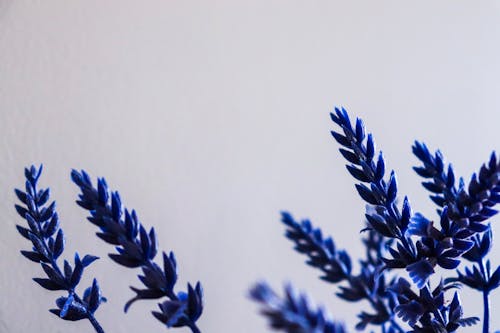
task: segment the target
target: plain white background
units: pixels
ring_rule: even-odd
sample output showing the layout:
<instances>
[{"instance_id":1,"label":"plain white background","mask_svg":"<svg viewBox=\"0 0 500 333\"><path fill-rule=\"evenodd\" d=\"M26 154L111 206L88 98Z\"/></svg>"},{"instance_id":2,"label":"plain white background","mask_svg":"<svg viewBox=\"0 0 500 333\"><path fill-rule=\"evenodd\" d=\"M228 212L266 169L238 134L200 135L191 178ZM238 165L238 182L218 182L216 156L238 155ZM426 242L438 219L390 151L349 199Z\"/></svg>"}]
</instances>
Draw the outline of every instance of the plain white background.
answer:
<instances>
[{"instance_id":1,"label":"plain white background","mask_svg":"<svg viewBox=\"0 0 500 333\"><path fill-rule=\"evenodd\" d=\"M254 332L270 330L246 296L249 285L264 277L277 289L286 280L307 291L317 303L326 304L335 318L343 319L353 328L359 308L368 309L367 304L347 304L334 298L335 287L317 280L318 272L302 264L305 258L293 252L279 221L279 210L288 209L298 217L309 217L355 257L362 255L358 233L363 224L363 207L329 132L332 127L328 114L335 105L343 105L354 115L362 117L384 152L389 167L397 171L401 194L408 194L415 210L432 216L434 209L411 168L416 162L410 148L414 139L424 140L434 149L439 147L466 180L498 146L500 115L500 4L496 1L172 1L28 1L0 0L0 224L0 332L92 332L88 322L66 323L47 312L59 293L44 291L30 280L43 274L40 267L22 258L18 251L29 246L15 231L15 224L23 222L15 215L13 188L22 186L24 165L45 163L42 185L51 187L67 238L66 257L77 251L103 257L86 271L85 285L96 275L109 301L96 314L108 332L162 332L166 330L148 312L156 307L156 301L138 303L124 316L122 306L132 294L128 285L138 285L136 272L112 264L105 254L113 250L93 235L96 229L85 220L86 213L74 204L78 189L69 181L70 168L84 168L94 176L105 176L112 187L120 190L125 204L136 209L143 223L158 230L161 249L175 251L179 260L180 288L188 281L202 280L206 296L206 310L199 322L203 332ZM465 315L482 315L479 294L464 290ZM499 265L498 244L492 251L493 264ZM500 329L500 319L493 315L493 328ZM493 294L493 308L499 312L500 303ZM463 332L479 332L477 327Z\"/></svg>"}]
</instances>

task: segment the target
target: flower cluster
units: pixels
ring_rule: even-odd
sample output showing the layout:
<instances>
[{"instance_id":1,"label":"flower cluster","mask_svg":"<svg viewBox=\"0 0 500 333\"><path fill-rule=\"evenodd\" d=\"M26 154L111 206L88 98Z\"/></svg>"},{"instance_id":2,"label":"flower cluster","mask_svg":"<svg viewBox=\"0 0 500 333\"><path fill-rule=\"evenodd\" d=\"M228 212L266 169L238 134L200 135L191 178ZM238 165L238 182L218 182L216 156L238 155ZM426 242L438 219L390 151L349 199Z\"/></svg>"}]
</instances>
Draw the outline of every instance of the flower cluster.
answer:
<instances>
[{"instance_id":1,"label":"flower cluster","mask_svg":"<svg viewBox=\"0 0 500 333\"><path fill-rule=\"evenodd\" d=\"M42 167L37 168L33 166L25 169L25 192L16 188L15 192L21 204L15 206L18 213L27 222L28 228L18 225L17 229L21 235L32 243L32 249L28 251L21 251L22 255L33 262L40 263L46 275L45 278L32 279L45 289L55 291L61 290L67 292L67 296L62 296L56 300L57 308L49 311L65 320L74 321L88 319L94 327L97 332L104 332L94 315L100 304L106 299L102 297L98 281L94 279L93 284L84 291L83 297L78 296L76 288L79 284L85 268L98 258L91 255L86 255L82 258L75 252L73 267L66 259L61 270L57 259L63 254L65 242L63 231L60 227L58 215L55 210L55 201L49 204L50 196L49 189L38 189L37 184L42 172Z\"/></svg>"},{"instance_id":2,"label":"flower cluster","mask_svg":"<svg viewBox=\"0 0 500 333\"><path fill-rule=\"evenodd\" d=\"M480 320L475 317L464 317L461 302L457 291L450 295L452 289L465 285L482 292L484 303L483 333L489 332L489 293L500 285L500 267L493 270L487 257L492 241L489 219L498 212L493 208L500 200L500 162L495 154L472 176L468 186L462 178L456 179L452 165L446 165L441 151L431 153L425 144L416 141L412 151L422 164L413 169L424 179L423 186L431 192L431 200L437 204L438 224L419 213L414 213L407 197L399 201L396 175L393 170L386 177L386 162L381 152L377 153L373 136L367 133L361 118L352 123L345 109L336 108L330 119L341 129L332 131L332 136L342 147L338 150L348 163L346 168L358 183L354 186L361 198L367 203L365 236L366 258L360 261L360 273L353 273L351 258L345 250L338 250L331 237L324 237L321 230L312 226L309 220L298 222L288 213L282 213L282 220L286 227L286 237L295 244L295 249L308 257L307 264L322 271L321 279L330 283L340 283L338 297L351 302L367 300L372 310L361 311L356 329L363 330L369 325L380 327L382 332L455 332L459 327L474 325ZM437 287L431 288L431 278L438 269L454 270L462 263L463 259L473 262L472 267L466 267L464 271L457 270L457 275L441 279ZM404 269L410 280L398 275L398 269ZM266 298L259 298L259 302L266 302ZM317 332L311 329L300 332ZM271 297L268 306L275 300ZM280 317L274 313L273 318Z\"/></svg>"}]
</instances>

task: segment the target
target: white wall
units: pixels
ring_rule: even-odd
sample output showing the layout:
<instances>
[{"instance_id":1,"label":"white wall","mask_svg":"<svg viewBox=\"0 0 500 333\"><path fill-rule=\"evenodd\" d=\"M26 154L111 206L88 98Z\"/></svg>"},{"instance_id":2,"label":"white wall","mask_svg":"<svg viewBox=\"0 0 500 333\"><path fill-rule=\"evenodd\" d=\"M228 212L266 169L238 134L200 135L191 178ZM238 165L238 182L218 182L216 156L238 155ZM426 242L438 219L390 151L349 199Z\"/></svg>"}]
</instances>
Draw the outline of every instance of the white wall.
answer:
<instances>
[{"instance_id":1,"label":"white wall","mask_svg":"<svg viewBox=\"0 0 500 333\"><path fill-rule=\"evenodd\" d=\"M88 322L66 323L47 313L58 293L41 290L30 278L42 275L41 268L22 258L18 251L29 246L16 232L13 188L23 185L22 168L32 163L45 163L42 185L52 187L67 238L67 256L76 250L96 254L104 258L87 270L87 280L96 275L109 301L96 314L108 332L165 332L148 313L157 305L155 301L138 304L126 316L122 312L123 303L132 295L127 286L139 284L133 271L112 264L105 256L112 249L92 235L95 230L85 219L86 214L74 204L77 190L69 181L70 168L85 168L94 176L106 176L109 183L121 192L127 206L136 208L143 223L158 228L161 249L176 251L182 282L202 280L206 293L206 310L199 324L205 332L266 332L265 323L245 296L248 285L263 277L277 287L287 278L310 293L317 302L329 305L334 316L354 324L357 307L334 299L335 287L322 283L283 237L278 212L287 208L300 217L311 217L355 256L362 253L358 240L364 210L328 131L333 127L327 114L337 104L362 117L385 153L389 166L398 171L401 193L410 195L414 209L431 215L434 210L411 167L417 162L409 149L414 139L426 140L432 148L440 147L462 175L469 177L499 144L500 108L500 4L496 1L194 1L26 1L0 0L0 205L3 227L0 236L0 332L91 332ZM465 291L466 315L481 315L480 295ZM500 318L493 316L494 328L500 329ZM498 244L492 261L499 265ZM500 302L494 297L493 306L500 310Z\"/></svg>"}]
</instances>

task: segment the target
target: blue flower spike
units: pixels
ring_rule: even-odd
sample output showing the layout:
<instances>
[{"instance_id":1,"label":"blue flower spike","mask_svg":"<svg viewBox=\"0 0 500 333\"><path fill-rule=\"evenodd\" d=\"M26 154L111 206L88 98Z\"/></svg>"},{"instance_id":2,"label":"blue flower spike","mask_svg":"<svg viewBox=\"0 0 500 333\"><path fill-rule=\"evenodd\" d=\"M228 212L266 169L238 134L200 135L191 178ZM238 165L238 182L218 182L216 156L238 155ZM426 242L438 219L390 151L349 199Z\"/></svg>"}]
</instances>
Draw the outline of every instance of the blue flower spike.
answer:
<instances>
[{"instance_id":1,"label":"blue flower spike","mask_svg":"<svg viewBox=\"0 0 500 333\"><path fill-rule=\"evenodd\" d=\"M194 333L201 332L196 323L203 311L203 290L201 285L198 281L194 287L188 283L187 292L175 292L174 288L177 281L177 263L173 252L168 253L162 252L162 267L153 261L158 253L157 237L153 227L148 232L139 219L135 211L126 209L122 205L119 193L110 191L104 178L98 178L96 187L93 186L91 179L86 172L73 170L71 174L71 178L81 191L77 204L90 212L88 220L99 228L96 235L105 242L115 246L116 253L110 253L109 257L115 262L123 266L131 268L140 268L143 273L137 276L143 284L142 288L130 287L136 295L125 304L125 313L136 300L167 298L158 305L160 311L152 311L153 316L161 322L168 328L175 327L187 327Z\"/></svg>"},{"instance_id":2,"label":"blue flower spike","mask_svg":"<svg viewBox=\"0 0 500 333\"><path fill-rule=\"evenodd\" d=\"M32 166L25 169L25 191L16 188L15 193L21 204L15 204L16 211L27 223L27 227L19 225L16 226L19 233L32 243L32 249L20 251L22 255L28 259L41 265L46 277L32 279L45 289L53 291L67 291L67 296L59 297L56 301L57 308L48 310L64 320L75 321L86 319L90 321L96 332L104 333L103 329L96 319L94 314L105 299L101 294L101 290L96 279L93 280L93 284L85 290L83 297L78 296L76 290L84 273L84 269L99 258L91 255L85 255L82 259L75 253L73 266L65 259L62 269L57 261L64 251L65 240L63 231L60 227L59 219L55 207L55 202L50 202L50 189L38 189L38 181L42 172L42 165L38 168Z\"/></svg>"},{"instance_id":3,"label":"blue flower spike","mask_svg":"<svg viewBox=\"0 0 500 333\"><path fill-rule=\"evenodd\" d=\"M424 187L432 193L431 198L438 206L438 212L442 217L441 230L434 232L433 241L435 245L442 245L444 240L454 244L454 251L448 250L437 254L442 256L447 253L458 258L453 259L449 258L451 264L449 268L456 268L459 263L458 256L462 256L466 259L474 263L472 267L466 267L464 273L457 271L459 277L448 279L458 281L483 293L484 308L483 323L483 333L489 332L489 293L500 285L500 267L491 273L491 262L486 258L492 243L492 232L488 220L497 214L495 207L500 201L500 162L494 152L490 155L489 161L481 166L478 172L473 174L468 186L461 177L457 186L455 182L454 170L451 165L445 166L443 154L437 150L433 155L425 144L416 141L413 147L413 152L422 163L422 166L414 168L417 173L428 181L422 183Z\"/></svg>"},{"instance_id":4,"label":"blue flower spike","mask_svg":"<svg viewBox=\"0 0 500 333\"><path fill-rule=\"evenodd\" d=\"M295 221L290 213L282 212L282 221L287 228L285 236L294 243L296 251L308 257L307 264L322 271L323 275L319 277L324 281L335 284L345 283L339 287L338 297L350 302L368 301L372 309L368 312L362 311L358 316L360 320L357 325L357 329L364 329L368 324L394 326L397 332L404 332L395 324L389 324L393 320L394 296L384 290L387 288L386 276L377 270L377 265L382 264L381 255L385 253L386 241L373 231L367 230L367 237L363 241L367 250L367 256L366 260L360 260L361 270L359 274L353 274L351 259L347 252L336 248L335 243L331 237L324 237L320 229L313 226L309 220L304 220L300 222Z\"/></svg>"}]
</instances>

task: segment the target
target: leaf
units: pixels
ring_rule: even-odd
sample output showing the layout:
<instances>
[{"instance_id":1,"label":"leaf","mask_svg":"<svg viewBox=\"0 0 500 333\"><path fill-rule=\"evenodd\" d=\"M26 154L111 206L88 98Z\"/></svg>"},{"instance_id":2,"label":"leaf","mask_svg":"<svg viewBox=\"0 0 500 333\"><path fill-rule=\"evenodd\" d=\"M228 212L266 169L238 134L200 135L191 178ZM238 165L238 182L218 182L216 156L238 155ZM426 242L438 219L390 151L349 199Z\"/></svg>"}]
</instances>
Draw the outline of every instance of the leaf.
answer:
<instances>
[{"instance_id":1,"label":"leaf","mask_svg":"<svg viewBox=\"0 0 500 333\"><path fill-rule=\"evenodd\" d=\"M126 267L133 268L140 267L142 263L142 261L118 254L108 254L108 255L111 259L117 263Z\"/></svg>"},{"instance_id":2,"label":"leaf","mask_svg":"<svg viewBox=\"0 0 500 333\"><path fill-rule=\"evenodd\" d=\"M72 275L73 270L71 266L67 260L64 260L64 273L66 280L70 280Z\"/></svg>"},{"instance_id":3,"label":"leaf","mask_svg":"<svg viewBox=\"0 0 500 333\"><path fill-rule=\"evenodd\" d=\"M51 279L39 278L33 278L33 280L39 284L39 285L48 290L54 291L57 290L66 290L65 286L60 285L52 280Z\"/></svg>"},{"instance_id":4,"label":"leaf","mask_svg":"<svg viewBox=\"0 0 500 333\"><path fill-rule=\"evenodd\" d=\"M16 210L19 215L24 219L26 214L28 211L27 209L21 206L16 204L15 207Z\"/></svg>"},{"instance_id":5,"label":"leaf","mask_svg":"<svg viewBox=\"0 0 500 333\"><path fill-rule=\"evenodd\" d=\"M23 250L19 252L23 255L23 256L32 261L37 263L42 262L44 262L49 261L46 258L37 252L25 251Z\"/></svg>"},{"instance_id":6,"label":"leaf","mask_svg":"<svg viewBox=\"0 0 500 333\"><path fill-rule=\"evenodd\" d=\"M23 204L27 204L27 194L24 192L18 189L14 189L15 193L18 198Z\"/></svg>"},{"instance_id":7,"label":"leaf","mask_svg":"<svg viewBox=\"0 0 500 333\"><path fill-rule=\"evenodd\" d=\"M422 184L424 188L433 193L437 193L438 194L443 192L444 188L445 187L440 186L433 182L423 182Z\"/></svg>"},{"instance_id":8,"label":"leaf","mask_svg":"<svg viewBox=\"0 0 500 333\"><path fill-rule=\"evenodd\" d=\"M360 163L359 157L351 151L341 148L339 150L342 155L348 162L359 165Z\"/></svg>"},{"instance_id":9,"label":"leaf","mask_svg":"<svg viewBox=\"0 0 500 333\"><path fill-rule=\"evenodd\" d=\"M87 267L88 266L95 261L99 259L99 257L91 255L85 255L81 262L82 262L83 267Z\"/></svg>"},{"instance_id":10,"label":"leaf","mask_svg":"<svg viewBox=\"0 0 500 333\"><path fill-rule=\"evenodd\" d=\"M150 253L150 243L148 234L145 228L141 225L140 228L140 239L142 256L145 260L149 259Z\"/></svg>"},{"instance_id":11,"label":"leaf","mask_svg":"<svg viewBox=\"0 0 500 333\"><path fill-rule=\"evenodd\" d=\"M45 263L41 263L41 265L48 278L56 283L60 285L63 285L64 283L64 277L62 277L58 271L51 266Z\"/></svg>"},{"instance_id":12,"label":"leaf","mask_svg":"<svg viewBox=\"0 0 500 333\"><path fill-rule=\"evenodd\" d=\"M96 235L98 237L107 243L114 245L120 245L120 242L116 236L111 234L99 232L97 232Z\"/></svg>"},{"instance_id":13,"label":"leaf","mask_svg":"<svg viewBox=\"0 0 500 333\"><path fill-rule=\"evenodd\" d=\"M340 134L333 131L331 131L331 134L338 143L343 146L349 147L350 145L350 143L346 137Z\"/></svg>"},{"instance_id":14,"label":"leaf","mask_svg":"<svg viewBox=\"0 0 500 333\"><path fill-rule=\"evenodd\" d=\"M29 235L34 247L39 254L48 259L50 258L49 254L44 243L39 237L32 233L29 234Z\"/></svg>"},{"instance_id":15,"label":"leaf","mask_svg":"<svg viewBox=\"0 0 500 333\"><path fill-rule=\"evenodd\" d=\"M26 213L25 218L31 231L38 236L38 235L40 232L40 227L38 222L32 217L30 213Z\"/></svg>"},{"instance_id":16,"label":"leaf","mask_svg":"<svg viewBox=\"0 0 500 333\"><path fill-rule=\"evenodd\" d=\"M150 246L150 250L149 259L154 259L157 253L158 249L158 243L155 231L153 227L150 230L149 234Z\"/></svg>"},{"instance_id":17,"label":"leaf","mask_svg":"<svg viewBox=\"0 0 500 333\"><path fill-rule=\"evenodd\" d=\"M497 268L491 276L488 282L488 290L490 291L495 289L499 287L500 283L500 266L497 267Z\"/></svg>"},{"instance_id":18,"label":"leaf","mask_svg":"<svg viewBox=\"0 0 500 333\"><path fill-rule=\"evenodd\" d=\"M29 235L31 231L28 229L18 225L16 225L16 228L21 235L25 238L29 240L31 240Z\"/></svg>"},{"instance_id":19,"label":"leaf","mask_svg":"<svg viewBox=\"0 0 500 333\"><path fill-rule=\"evenodd\" d=\"M375 205L379 204L378 200L376 198L371 191L366 185L362 184L356 184L355 186L361 198L370 204Z\"/></svg>"},{"instance_id":20,"label":"leaf","mask_svg":"<svg viewBox=\"0 0 500 333\"><path fill-rule=\"evenodd\" d=\"M106 205L108 201L109 197L109 195L106 182L104 178L100 178L102 179L98 179L97 185L98 199L99 203L102 205Z\"/></svg>"},{"instance_id":21,"label":"leaf","mask_svg":"<svg viewBox=\"0 0 500 333\"><path fill-rule=\"evenodd\" d=\"M46 204L50 196L50 191L49 189L45 189L38 192L36 198L37 204L38 206L42 206Z\"/></svg>"},{"instance_id":22,"label":"leaf","mask_svg":"<svg viewBox=\"0 0 500 333\"><path fill-rule=\"evenodd\" d=\"M202 301L203 293L201 285L198 281L194 289L188 282L188 309L187 309L189 316L192 321L196 321L201 315L203 310L203 305Z\"/></svg>"},{"instance_id":23,"label":"leaf","mask_svg":"<svg viewBox=\"0 0 500 333\"><path fill-rule=\"evenodd\" d=\"M392 231L387 225L386 222L382 216L375 214L371 215L367 214L365 216L367 219L370 226L377 232L383 236L392 238L396 236L395 235Z\"/></svg>"},{"instance_id":24,"label":"leaf","mask_svg":"<svg viewBox=\"0 0 500 333\"><path fill-rule=\"evenodd\" d=\"M138 289L134 287L130 287L136 294L136 296L128 301L125 305L124 310L124 312L127 312L132 304L139 300L144 299L156 299L165 296L160 290L146 289Z\"/></svg>"},{"instance_id":25,"label":"leaf","mask_svg":"<svg viewBox=\"0 0 500 333\"><path fill-rule=\"evenodd\" d=\"M396 198L397 194L397 184L396 177L394 172L391 172L391 174L387 191L387 202L393 203Z\"/></svg>"},{"instance_id":26,"label":"leaf","mask_svg":"<svg viewBox=\"0 0 500 333\"><path fill-rule=\"evenodd\" d=\"M70 283L70 285L73 289L79 283L83 273L84 267L77 253L75 255L75 263L73 272L71 276Z\"/></svg>"},{"instance_id":27,"label":"leaf","mask_svg":"<svg viewBox=\"0 0 500 333\"><path fill-rule=\"evenodd\" d=\"M453 299L449 307L449 321L453 323L459 321L463 315L463 311L462 309L460 300L457 292L455 292L454 295Z\"/></svg>"},{"instance_id":28,"label":"leaf","mask_svg":"<svg viewBox=\"0 0 500 333\"><path fill-rule=\"evenodd\" d=\"M170 290L173 286L174 286L177 280L177 274L176 261L174 253L172 251L168 256L164 251L163 253L163 263L166 280Z\"/></svg>"},{"instance_id":29,"label":"leaf","mask_svg":"<svg viewBox=\"0 0 500 333\"><path fill-rule=\"evenodd\" d=\"M88 303L88 309L92 314L96 311L99 306L101 297L101 291L99 287L99 285L96 279L94 279L93 282L90 293Z\"/></svg>"},{"instance_id":30,"label":"leaf","mask_svg":"<svg viewBox=\"0 0 500 333\"><path fill-rule=\"evenodd\" d=\"M54 243L53 254L53 258L56 259L63 253L64 249L65 240L64 239L64 235L62 229L59 229Z\"/></svg>"},{"instance_id":31,"label":"leaf","mask_svg":"<svg viewBox=\"0 0 500 333\"><path fill-rule=\"evenodd\" d=\"M46 225L44 229L44 237L49 237L53 236L59 227L59 221L58 214L56 213L54 213L52 217Z\"/></svg>"},{"instance_id":32,"label":"leaf","mask_svg":"<svg viewBox=\"0 0 500 333\"><path fill-rule=\"evenodd\" d=\"M366 147L366 156L367 160L371 161L373 159L375 152L375 144L373 138L371 134L368 134L367 138Z\"/></svg>"},{"instance_id":33,"label":"leaf","mask_svg":"<svg viewBox=\"0 0 500 333\"><path fill-rule=\"evenodd\" d=\"M362 182L370 182L370 178L361 170L352 165L346 165L346 167L350 174L356 179Z\"/></svg>"},{"instance_id":34,"label":"leaf","mask_svg":"<svg viewBox=\"0 0 500 333\"><path fill-rule=\"evenodd\" d=\"M375 172L375 179L377 182L381 181L384 176L385 172L385 162L381 151L379 154Z\"/></svg>"}]
</instances>

